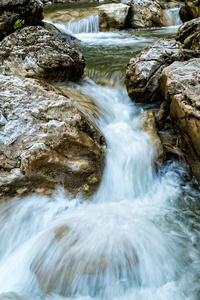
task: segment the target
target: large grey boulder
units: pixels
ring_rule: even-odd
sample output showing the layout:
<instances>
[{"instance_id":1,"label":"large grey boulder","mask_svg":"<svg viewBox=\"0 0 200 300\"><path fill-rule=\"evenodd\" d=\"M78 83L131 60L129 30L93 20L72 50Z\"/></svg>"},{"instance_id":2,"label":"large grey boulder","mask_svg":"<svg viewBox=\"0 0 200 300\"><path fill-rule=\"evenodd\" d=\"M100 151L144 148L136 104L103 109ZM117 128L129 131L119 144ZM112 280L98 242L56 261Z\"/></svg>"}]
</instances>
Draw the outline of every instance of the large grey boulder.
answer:
<instances>
[{"instance_id":1,"label":"large grey boulder","mask_svg":"<svg viewBox=\"0 0 200 300\"><path fill-rule=\"evenodd\" d=\"M165 104L169 113L172 122L179 136L179 145L184 153L186 154L186 158L190 165L193 173L200 183L200 59L195 58L184 62L175 62L163 70L161 77L161 89L165 99Z\"/></svg>"},{"instance_id":2,"label":"large grey boulder","mask_svg":"<svg viewBox=\"0 0 200 300\"><path fill-rule=\"evenodd\" d=\"M104 138L101 133L89 119L75 107L73 100L67 97L47 83L43 83L34 79L21 79L17 77L0 75L0 105L1 109L0 120L0 196L2 197L39 192L46 194L53 192L59 184L73 194L80 192L90 195L95 191L99 184L102 176L104 164Z\"/></svg>"},{"instance_id":3,"label":"large grey boulder","mask_svg":"<svg viewBox=\"0 0 200 300\"><path fill-rule=\"evenodd\" d=\"M133 102L140 102L147 103L161 100L162 98L160 89L159 80L162 70L173 62L177 60L178 61L183 59L183 56L181 46L177 43L175 39L166 38L162 38L152 45L146 48L142 51L135 57L131 58L128 64L126 71L126 77L125 82L129 96Z\"/></svg>"},{"instance_id":4,"label":"large grey boulder","mask_svg":"<svg viewBox=\"0 0 200 300\"><path fill-rule=\"evenodd\" d=\"M124 28L130 7L128 5L120 3L111 3L113 4L109 4L101 5L99 8L100 13L99 14L99 21L100 29L104 31L106 30L117 29L119 30Z\"/></svg>"},{"instance_id":5,"label":"large grey boulder","mask_svg":"<svg viewBox=\"0 0 200 300\"><path fill-rule=\"evenodd\" d=\"M19 30L4 38L0 44L0 73L6 75L13 75L25 77L30 77L47 79L55 81L76 81L82 76L85 64L82 54L64 42L53 36L50 32L39 26L29 26Z\"/></svg>"},{"instance_id":6,"label":"large grey boulder","mask_svg":"<svg viewBox=\"0 0 200 300\"><path fill-rule=\"evenodd\" d=\"M17 29L17 28L26 25L24 26L35 25L40 25L43 18L43 11L42 2L39 0L1 0L0 3L0 40L7 35L11 33Z\"/></svg>"},{"instance_id":7,"label":"large grey boulder","mask_svg":"<svg viewBox=\"0 0 200 300\"><path fill-rule=\"evenodd\" d=\"M157 0L132 0L130 4L131 6L130 14L129 19L130 26L134 28L140 28L151 27L166 26L170 25L166 14L164 5L163 5Z\"/></svg>"}]
</instances>

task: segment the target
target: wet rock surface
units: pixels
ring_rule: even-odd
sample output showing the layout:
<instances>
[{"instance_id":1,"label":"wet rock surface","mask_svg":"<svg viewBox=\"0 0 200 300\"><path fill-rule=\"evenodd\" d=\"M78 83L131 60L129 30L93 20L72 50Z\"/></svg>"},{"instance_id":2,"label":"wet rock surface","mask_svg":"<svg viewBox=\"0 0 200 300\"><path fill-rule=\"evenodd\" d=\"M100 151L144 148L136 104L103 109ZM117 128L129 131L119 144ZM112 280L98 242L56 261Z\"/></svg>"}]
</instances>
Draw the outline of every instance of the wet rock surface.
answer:
<instances>
[{"instance_id":1,"label":"wet rock surface","mask_svg":"<svg viewBox=\"0 0 200 300\"><path fill-rule=\"evenodd\" d=\"M64 96L54 88L48 84L39 82L33 79L20 79L16 77L0 75L0 105L1 109L0 142L0 184L1 196L12 196L18 194L25 194L37 191L47 194L55 189L57 185L61 185L69 191L75 193L82 191L89 195L93 193L99 184L103 172L104 162L104 149L102 145L104 138L100 132L73 104L73 100Z\"/></svg>"},{"instance_id":2,"label":"wet rock surface","mask_svg":"<svg viewBox=\"0 0 200 300\"><path fill-rule=\"evenodd\" d=\"M175 62L170 66L164 69L161 76L161 88L165 98L166 108L169 112L170 118L178 135L179 144L182 150L186 155L187 160L191 167L193 173L199 182L200 180L200 138L199 140L200 132L200 59L194 59L184 62Z\"/></svg>"},{"instance_id":3,"label":"wet rock surface","mask_svg":"<svg viewBox=\"0 0 200 300\"><path fill-rule=\"evenodd\" d=\"M61 41L55 37L50 32L39 26L30 26L17 31L6 37L0 44L0 73L6 75L13 75L25 77L31 77L47 79L55 81L76 81L82 76L85 64L83 56L76 50L64 42Z\"/></svg>"},{"instance_id":4,"label":"wet rock surface","mask_svg":"<svg viewBox=\"0 0 200 300\"><path fill-rule=\"evenodd\" d=\"M100 13L99 16L100 29L104 31L113 29L117 29L119 30L125 28L125 25L128 14L130 7L130 6L121 3L117 4L113 3L114 4L109 4L101 5L99 8Z\"/></svg>"},{"instance_id":5,"label":"wet rock surface","mask_svg":"<svg viewBox=\"0 0 200 300\"><path fill-rule=\"evenodd\" d=\"M0 5L0 40L7 35L15 31L15 29L21 26L26 25L24 26L35 25L40 25L43 18L43 11L42 2L38 0L1 0Z\"/></svg>"},{"instance_id":6,"label":"wet rock surface","mask_svg":"<svg viewBox=\"0 0 200 300\"><path fill-rule=\"evenodd\" d=\"M145 103L157 101L161 101L162 97L160 89L159 80L162 71L165 67L169 65L174 61L178 61L183 59L183 56L181 46L177 43L175 39L165 38L159 40L151 46L146 48L142 51L135 57L131 58L128 64L126 71L126 75L125 82L129 96L133 102L141 102Z\"/></svg>"}]
</instances>

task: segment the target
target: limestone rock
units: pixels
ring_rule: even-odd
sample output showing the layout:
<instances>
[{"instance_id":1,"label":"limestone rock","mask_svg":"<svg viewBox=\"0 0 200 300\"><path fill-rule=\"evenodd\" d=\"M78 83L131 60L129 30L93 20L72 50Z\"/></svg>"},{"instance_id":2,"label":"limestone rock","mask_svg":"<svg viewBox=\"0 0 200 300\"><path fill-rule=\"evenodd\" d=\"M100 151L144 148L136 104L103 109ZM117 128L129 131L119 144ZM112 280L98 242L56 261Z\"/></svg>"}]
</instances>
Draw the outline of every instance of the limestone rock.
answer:
<instances>
[{"instance_id":1,"label":"limestone rock","mask_svg":"<svg viewBox=\"0 0 200 300\"><path fill-rule=\"evenodd\" d=\"M200 18L197 18L184 23L181 27L179 27L176 37L176 40L182 43L184 48L192 50L200 50Z\"/></svg>"},{"instance_id":2,"label":"limestone rock","mask_svg":"<svg viewBox=\"0 0 200 300\"><path fill-rule=\"evenodd\" d=\"M81 190L89 195L93 193L97 187L101 179L104 165L104 149L102 145L103 137L99 130L74 106L73 100L63 95L49 84L39 82L34 79L19 79L21 78L0 75L0 103L3 122L0 127L0 186L1 196L12 196L17 194L30 193L42 188L46 194L50 190L54 190L57 185L61 185L71 192L76 193Z\"/></svg>"},{"instance_id":3,"label":"limestone rock","mask_svg":"<svg viewBox=\"0 0 200 300\"><path fill-rule=\"evenodd\" d=\"M157 0L132 0L131 3L131 7L129 21L131 27L136 28L152 27L163 26L167 26L169 25L167 16L165 12L165 7Z\"/></svg>"},{"instance_id":4,"label":"limestone rock","mask_svg":"<svg viewBox=\"0 0 200 300\"><path fill-rule=\"evenodd\" d=\"M183 21L181 22L186 22L192 19L191 18L189 11L187 9L186 5L182 5L179 11L179 15L181 20Z\"/></svg>"},{"instance_id":5,"label":"limestone rock","mask_svg":"<svg viewBox=\"0 0 200 300\"><path fill-rule=\"evenodd\" d=\"M0 3L0 40L7 35L15 31L16 28L25 25L25 26L34 25L40 25L43 18L43 11L42 2L39 0L1 0Z\"/></svg>"},{"instance_id":6,"label":"limestone rock","mask_svg":"<svg viewBox=\"0 0 200 300\"><path fill-rule=\"evenodd\" d=\"M165 98L165 100L168 105L171 119L179 136L179 141L181 149L183 150L194 174L200 183L200 59L192 59L185 62L175 62L170 66L164 69L161 76L161 88Z\"/></svg>"},{"instance_id":7,"label":"limestone rock","mask_svg":"<svg viewBox=\"0 0 200 300\"><path fill-rule=\"evenodd\" d=\"M164 38L157 41L157 42L141 51L136 57L131 58L127 67L126 72L126 77L125 81L127 89L129 96L133 102L147 102L147 103L161 100L162 99L160 90L159 81L160 76L163 69L174 61L183 59L183 57L181 48L177 42L173 39Z\"/></svg>"},{"instance_id":8,"label":"limestone rock","mask_svg":"<svg viewBox=\"0 0 200 300\"><path fill-rule=\"evenodd\" d=\"M200 4L199 0L185 0L186 6L188 11L191 16L192 19L200 17Z\"/></svg>"},{"instance_id":9,"label":"limestone rock","mask_svg":"<svg viewBox=\"0 0 200 300\"><path fill-rule=\"evenodd\" d=\"M25 77L31 77L47 79L55 81L76 81L82 76L85 64L83 56L76 50L53 36L50 32L39 26L30 26L17 31L6 37L0 44L0 73L6 75L13 75Z\"/></svg>"},{"instance_id":10,"label":"limestone rock","mask_svg":"<svg viewBox=\"0 0 200 300\"><path fill-rule=\"evenodd\" d=\"M109 4L101 5L99 8L100 11L99 18L100 29L104 31L107 30L113 29L117 29L119 30L124 28L130 7L128 5L120 3L111 3L113 4Z\"/></svg>"}]
</instances>

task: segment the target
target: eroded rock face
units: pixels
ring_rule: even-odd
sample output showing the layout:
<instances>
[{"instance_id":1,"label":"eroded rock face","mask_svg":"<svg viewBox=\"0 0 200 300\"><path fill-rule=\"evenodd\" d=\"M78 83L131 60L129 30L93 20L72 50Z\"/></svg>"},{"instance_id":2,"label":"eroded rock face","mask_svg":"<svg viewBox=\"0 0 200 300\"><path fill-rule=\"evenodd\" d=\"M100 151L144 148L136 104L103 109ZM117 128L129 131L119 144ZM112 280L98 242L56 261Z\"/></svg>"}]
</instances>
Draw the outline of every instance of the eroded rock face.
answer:
<instances>
[{"instance_id":1,"label":"eroded rock face","mask_svg":"<svg viewBox=\"0 0 200 300\"><path fill-rule=\"evenodd\" d=\"M176 37L176 40L182 43L184 48L192 50L200 50L200 18L197 18L184 23L181 27L179 27Z\"/></svg>"},{"instance_id":2,"label":"eroded rock face","mask_svg":"<svg viewBox=\"0 0 200 300\"><path fill-rule=\"evenodd\" d=\"M161 76L161 88L165 98L165 102L167 103L171 119L179 136L179 140L180 146L184 152L194 174L200 183L200 110L200 59L192 59L185 62L175 62L170 66L164 69Z\"/></svg>"},{"instance_id":3,"label":"eroded rock face","mask_svg":"<svg viewBox=\"0 0 200 300\"><path fill-rule=\"evenodd\" d=\"M157 0L132 0L131 3L131 7L129 21L131 27L136 28L152 27L159 26L167 26L169 25L167 16L166 15L165 11L165 7L161 5L161 3Z\"/></svg>"},{"instance_id":4,"label":"eroded rock face","mask_svg":"<svg viewBox=\"0 0 200 300\"><path fill-rule=\"evenodd\" d=\"M54 190L57 185L61 185L71 192L75 193L82 191L89 195L95 191L101 179L104 165L104 149L102 145L104 139L99 130L73 105L73 101L65 96L48 84L39 82L33 79L21 79L14 77L0 75L0 100L1 114L0 137L0 186L1 196L12 196L18 194L25 194L37 191L48 193Z\"/></svg>"},{"instance_id":5,"label":"eroded rock face","mask_svg":"<svg viewBox=\"0 0 200 300\"><path fill-rule=\"evenodd\" d=\"M39 0L1 0L0 5L0 40L7 35L15 31L15 27L17 26L21 27L24 23L25 26L34 25L40 25L43 18L43 11L42 2ZM15 23L18 21L18 25ZM21 20L21 22L20 22L17 20Z\"/></svg>"},{"instance_id":6,"label":"eroded rock face","mask_svg":"<svg viewBox=\"0 0 200 300\"><path fill-rule=\"evenodd\" d=\"M113 29L117 29L119 30L124 28L130 7L131 6L125 5L127 4L117 3L119 4L113 3L115 4L109 4L101 5L99 8L100 13L99 15L99 19L100 29L104 31L107 30Z\"/></svg>"},{"instance_id":7,"label":"eroded rock face","mask_svg":"<svg viewBox=\"0 0 200 300\"><path fill-rule=\"evenodd\" d=\"M152 45L146 48L142 51L135 57L131 58L128 64L126 71L126 77L125 81L127 89L129 96L133 102L147 103L161 100L162 98L160 89L159 80L162 70L173 62L177 60L178 61L183 58L181 47L176 41L175 39L171 39L165 38L166 39L161 39Z\"/></svg>"},{"instance_id":8,"label":"eroded rock face","mask_svg":"<svg viewBox=\"0 0 200 300\"><path fill-rule=\"evenodd\" d=\"M200 17L200 4L199 0L185 0L185 2L187 9L189 12L191 16L191 18L196 18Z\"/></svg>"},{"instance_id":9,"label":"eroded rock face","mask_svg":"<svg viewBox=\"0 0 200 300\"><path fill-rule=\"evenodd\" d=\"M85 64L83 56L76 50L64 42L61 41L55 37L50 32L39 26L30 26L17 31L4 38L0 44L0 73L6 75L13 75L25 77L30 77L47 79L55 81L76 81L82 76Z\"/></svg>"}]
</instances>

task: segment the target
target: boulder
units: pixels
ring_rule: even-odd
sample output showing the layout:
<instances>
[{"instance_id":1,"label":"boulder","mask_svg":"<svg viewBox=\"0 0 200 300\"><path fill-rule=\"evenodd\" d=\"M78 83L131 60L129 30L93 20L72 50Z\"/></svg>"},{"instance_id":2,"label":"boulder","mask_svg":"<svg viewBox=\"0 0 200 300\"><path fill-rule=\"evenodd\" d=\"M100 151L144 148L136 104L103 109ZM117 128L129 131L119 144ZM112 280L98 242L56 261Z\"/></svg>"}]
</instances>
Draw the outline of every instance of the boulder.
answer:
<instances>
[{"instance_id":1,"label":"boulder","mask_svg":"<svg viewBox=\"0 0 200 300\"><path fill-rule=\"evenodd\" d=\"M34 25L40 25L43 18L43 11L42 2L39 0L1 0L0 3L0 40L6 36L7 35L13 32L18 28L25 25L25 26Z\"/></svg>"},{"instance_id":2,"label":"boulder","mask_svg":"<svg viewBox=\"0 0 200 300\"><path fill-rule=\"evenodd\" d=\"M102 176L104 165L104 138L96 126L82 113L75 107L73 99L68 98L49 84L40 82L34 79L21 79L16 77L0 75L0 100L1 114L0 137L0 189L2 197L39 192L46 194L53 192L57 185L61 185L73 194L82 191L87 195L91 195L95 191L99 184Z\"/></svg>"},{"instance_id":3,"label":"boulder","mask_svg":"<svg viewBox=\"0 0 200 300\"><path fill-rule=\"evenodd\" d=\"M135 28L155 27L162 26L166 26L170 25L168 21L168 18L165 11L165 6L161 4L162 3L157 0L132 0L131 2L131 6L129 18L130 27Z\"/></svg>"},{"instance_id":4,"label":"boulder","mask_svg":"<svg viewBox=\"0 0 200 300\"><path fill-rule=\"evenodd\" d=\"M200 59L195 58L184 62L175 62L163 70L161 77L161 89L165 98L165 102L168 107L172 123L178 134L179 140L178 138L179 144L182 150L186 155L187 160L191 167L193 173L200 183Z\"/></svg>"},{"instance_id":5,"label":"boulder","mask_svg":"<svg viewBox=\"0 0 200 300\"><path fill-rule=\"evenodd\" d=\"M189 11L187 9L186 5L182 5L179 11L179 15L181 20L183 21L181 22L186 22L190 20L191 18Z\"/></svg>"},{"instance_id":6,"label":"boulder","mask_svg":"<svg viewBox=\"0 0 200 300\"><path fill-rule=\"evenodd\" d=\"M100 29L104 31L113 29L117 29L119 30L125 28L125 25L128 14L130 7L128 5L120 3L111 3L113 4L109 4L101 5L99 8L100 13L99 14L99 23Z\"/></svg>"},{"instance_id":7,"label":"boulder","mask_svg":"<svg viewBox=\"0 0 200 300\"><path fill-rule=\"evenodd\" d=\"M126 71L126 75L125 82L129 96L133 102L141 102L146 103L158 101L162 100L162 97L160 89L159 80L162 70L173 62L177 60L178 61L183 59L183 56L181 46L177 43L175 39L166 38L162 38L152 45L146 48L142 51L135 57L131 58L128 64Z\"/></svg>"},{"instance_id":8,"label":"boulder","mask_svg":"<svg viewBox=\"0 0 200 300\"><path fill-rule=\"evenodd\" d=\"M85 64L83 56L76 50L52 35L50 32L39 26L30 26L19 30L4 38L0 44L0 73L6 75L13 75L25 77L30 77L48 79L54 81L76 81L82 76Z\"/></svg>"},{"instance_id":9,"label":"boulder","mask_svg":"<svg viewBox=\"0 0 200 300\"><path fill-rule=\"evenodd\" d=\"M184 23L182 26L180 26L176 35L176 40L182 43L183 44L183 48L193 50L200 50L200 18L195 18L197 19L194 19Z\"/></svg>"},{"instance_id":10,"label":"boulder","mask_svg":"<svg viewBox=\"0 0 200 300\"><path fill-rule=\"evenodd\" d=\"M198 0L185 0L185 3L188 11L192 19L200 17L200 1Z\"/></svg>"}]
</instances>

